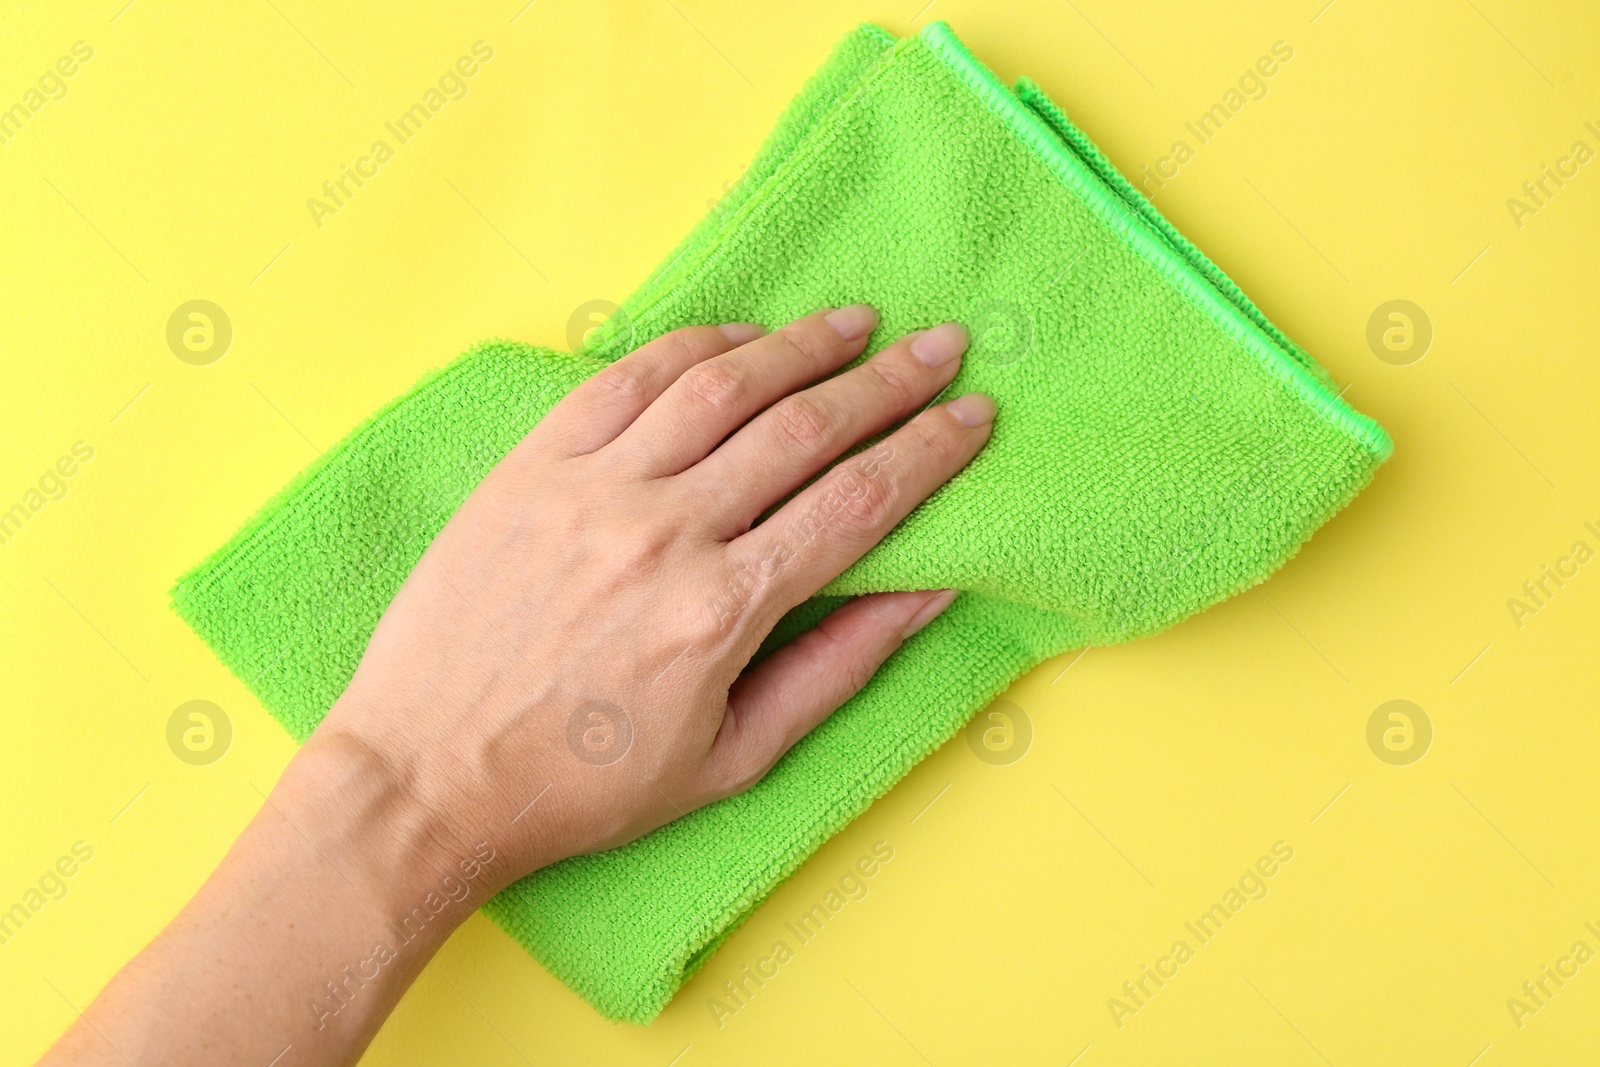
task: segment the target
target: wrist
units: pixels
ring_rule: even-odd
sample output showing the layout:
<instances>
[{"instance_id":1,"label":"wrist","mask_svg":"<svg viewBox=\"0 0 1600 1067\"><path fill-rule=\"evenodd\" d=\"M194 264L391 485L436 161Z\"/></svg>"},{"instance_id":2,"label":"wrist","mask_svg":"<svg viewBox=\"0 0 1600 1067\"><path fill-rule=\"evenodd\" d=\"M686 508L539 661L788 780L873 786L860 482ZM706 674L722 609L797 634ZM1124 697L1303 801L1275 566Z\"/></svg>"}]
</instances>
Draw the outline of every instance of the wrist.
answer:
<instances>
[{"instance_id":1,"label":"wrist","mask_svg":"<svg viewBox=\"0 0 1600 1067\"><path fill-rule=\"evenodd\" d=\"M402 934L427 926L442 938L506 883L504 850L487 835L461 826L428 802L414 771L350 732L327 728L314 734L290 762L268 802L363 899Z\"/></svg>"},{"instance_id":2,"label":"wrist","mask_svg":"<svg viewBox=\"0 0 1600 1067\"><path fill-rule=\"evenodd\" d=\"M292 1048L300 1061L352 1062L418 974L454 929L494 891L500 849L457 845L386 760L350 735L320 730L294 757L258 813L205 885L168 929L127 968L91 1009L93 1041L108 1042L134 1062L215 1063L217 1048ZM157 1011L129 1009L140 988L186 991Z\"/></svg>"}]
</instances>

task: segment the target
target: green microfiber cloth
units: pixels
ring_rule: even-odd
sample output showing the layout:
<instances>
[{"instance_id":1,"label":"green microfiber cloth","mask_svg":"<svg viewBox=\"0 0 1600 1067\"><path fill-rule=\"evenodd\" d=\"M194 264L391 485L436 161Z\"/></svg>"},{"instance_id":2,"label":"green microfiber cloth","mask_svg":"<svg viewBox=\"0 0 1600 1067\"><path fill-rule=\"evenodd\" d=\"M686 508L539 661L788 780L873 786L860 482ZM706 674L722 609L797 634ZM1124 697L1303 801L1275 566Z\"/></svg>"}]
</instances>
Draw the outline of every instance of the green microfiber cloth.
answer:
<instances>
[{"instance_id":1,"label":"green microfiber cloth","mask_svg":"<svg viewBox=\"0 0 1600 1067\"><path fill-rule=\"evenodd\" d=\"M780 881L1027 669L1064 650L1146 636L1265 579L1365 484L1392 449L1384 430L1340 400L1327 376L1108 164L1099 152L1031 82L1009 89L970 55L945 24L935 23L903 42L869 25L850 33L787 110L745 177L577 355L498 340L478 346L370 419L302 475L174 590L175 607L298 740L307 737L348 680L378 619L419 554L477 482L559 398L606 362L682 324L752 320L774 327L824 306L869 301L882 315L868 353L909 331L954 318L974 327L974 342L949 395L977 389L997 397L999 414L987 450L816 598L789 615L770 643L797 632L847 596L883 590L961 587L953 606L899 650L862 691L794 748L755 789L688 815L616 851L570 859L512 885L486 911L559 978L610 1018L647 1022Z\"/></svg>"}]
</instances>

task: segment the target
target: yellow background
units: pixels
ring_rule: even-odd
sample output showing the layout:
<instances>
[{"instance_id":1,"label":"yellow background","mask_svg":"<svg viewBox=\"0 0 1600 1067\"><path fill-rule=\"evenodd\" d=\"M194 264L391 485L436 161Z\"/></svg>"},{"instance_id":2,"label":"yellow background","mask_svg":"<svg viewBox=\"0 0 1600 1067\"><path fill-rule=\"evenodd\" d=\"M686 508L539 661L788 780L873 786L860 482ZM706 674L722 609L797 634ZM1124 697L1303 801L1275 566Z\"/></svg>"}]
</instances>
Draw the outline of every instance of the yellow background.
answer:
<instances>
[{"instance_id":1,"label":"yellow background","mask_svg":"<svg viewBox=\"0 0 1600 1067\"><path fill-rule=\"evenodd\" d=\"M738 175L791 95L850 26L870 19L899 34L941 17L1002 77L1033 76L1129 175L1157 159L1279 39L1295 54L1155 200L1393 434L1397 453L1372 486L1272 582L1154 639L1046 663L1008 694L1034 727L1022 759L990 765L959 739L928 760L781 888L649 1029L607 1024L480 917L469 921L422 977L367 1055L368 1064L1018 1063L1547 1064L1587 1062L1600 1042L1600 962L1590 962L1519 1029L1505 1003L1600 921L1597 682L1600 562L1590 562L1518 627L1506 602L1600 525L1596 274L1600 162L1590 162L1519 228L1505 202L1600 124L1600 17L1592 5L1449 0L1173 5L1100 1L744 4L708 0L360 5L107 0L10 10L0 46L0 106L10 106L79 39L95 54L1 151L4 419L0 421L0 509L19 501L77 440L95 454L0 552L5 743L0 753L0 907L10 906L79 839L95 856L0 952L3 1061L35 1057L200 885L292 754L288 737L165 606L166 588L306 463L425 371L491 334L564 346L574 308L624 296ZM707 1003L879 839L896 851L869 887L719 1029ZM305 204L479 39L495 57L320 230ZM1138 1013L1115 1025L1107 1004L1280 839L1295 858ZM167 717L190 699L214 700L232 719L232 749L209 767L181 763L166 746ZM164 339L172 310L194 298L220 304L235 329L231 349L209 367L180 362ZM1408 767L1380 762L1365 740L1368 716L1389 699L1413 700L1433 723L1432 749ZM1423 359L1395 367L1367 348L1368 317L1393 298L1421 305L1435 333Z\"/></svg>"}]
</instances>

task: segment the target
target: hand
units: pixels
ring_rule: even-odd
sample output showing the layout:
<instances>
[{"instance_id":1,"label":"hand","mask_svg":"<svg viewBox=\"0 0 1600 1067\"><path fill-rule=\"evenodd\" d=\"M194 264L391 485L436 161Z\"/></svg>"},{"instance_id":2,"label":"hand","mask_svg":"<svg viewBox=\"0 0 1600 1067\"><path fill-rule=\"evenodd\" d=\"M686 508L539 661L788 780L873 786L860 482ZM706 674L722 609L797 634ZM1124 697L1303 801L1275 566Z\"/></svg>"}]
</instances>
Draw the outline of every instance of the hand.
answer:
<instances>
[{"instance_id":1,"label":"hand","mask_svg":"<svg viewBox=\"0 0 1600 1067\"><path fill-rule=\"evenodd\" d=\"M435 540L388 609L349 688L310 743L356 751L409 793L428 837L454 856L485 840L505 855L504 880L570 855L614 847L699 806L749 787L795 742L860 688L889 654L951 601L954 591L885 593L856 599L748 671L746 665L775 622L876 544L900 519L969 461L987 440L994 407L977 394L924 411L882 442L838 464L755 527L757 519L855 445L917 413L955 377L968 335L951 323L900 340L858 367L813 385L860 355L878 316L860 305L798 320L769 335L751 324L683 329L659 338L597 374L557 405L483 482Z\"/></svg>"},{"instance_id":2,"label":"hand","mask_svg":"<svg viewBox=\"0 0 1600 1067\"><path fill-rule=\"evenodd\" d=\"M750 786L798 739L861 687L902 641L951 602L953 590L880 593L853 600L752 667L748 662L776 621L871 548L906 514L969 461L988 439L994 404L976 393L916 413L953 380L968 335L951 323L901 339L855 369L827 378L860 354L878 318L869 307L853 306L800 319L771 334L751 324L688 328L664 336L599 372L558 404L481 483L430 546L383 616L355 676L206 885L150 946L121 971L42 1062L204 1064L350 1064L450 931L508 882L560 858L619 845L687 811ZM855 446L915 414L885 440L826 469Z\"/></svg>"}]
</instances>

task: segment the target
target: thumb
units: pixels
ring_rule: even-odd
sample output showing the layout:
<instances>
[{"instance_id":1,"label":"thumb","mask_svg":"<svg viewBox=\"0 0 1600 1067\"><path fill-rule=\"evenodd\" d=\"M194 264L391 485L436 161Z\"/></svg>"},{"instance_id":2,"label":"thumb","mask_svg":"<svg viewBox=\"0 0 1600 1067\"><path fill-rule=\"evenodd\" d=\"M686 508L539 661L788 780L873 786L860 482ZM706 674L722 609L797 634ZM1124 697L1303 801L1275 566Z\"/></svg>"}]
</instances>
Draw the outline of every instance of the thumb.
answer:
<instances>
[{"instance_id":1,"label":"thumb","mask_svg":"<svg viewBox=\"0 0 1600 1067\"><path fill-rule=\"evenodd\" d=\"M786 643L738 679L730 690L727 711L707 762L711 791L719 796L736 794L755 784L793 744L862 688L887 658L913 634L928 624L954 600L957 589L884 592L855 598L827 615L814 627Z\"/></svg>"}]
</instances>

